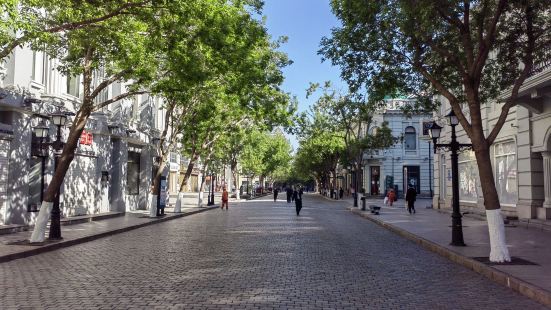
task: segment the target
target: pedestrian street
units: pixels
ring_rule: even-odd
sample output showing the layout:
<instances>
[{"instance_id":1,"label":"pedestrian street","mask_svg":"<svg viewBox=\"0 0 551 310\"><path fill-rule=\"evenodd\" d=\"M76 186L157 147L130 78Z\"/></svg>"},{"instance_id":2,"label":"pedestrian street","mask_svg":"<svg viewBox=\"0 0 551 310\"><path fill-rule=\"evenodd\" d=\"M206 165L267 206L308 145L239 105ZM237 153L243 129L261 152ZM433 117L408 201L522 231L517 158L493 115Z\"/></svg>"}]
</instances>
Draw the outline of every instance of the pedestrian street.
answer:
<instances>
[{"instance_id":1,"label":"pedestrian street","mask_svg":"<svg viewBox=\"0 0 551 310\"><path fill-rule=\"evenodd\" d=\"M191 216L160 223L74 246L0 264L2 309L281 309L545 309L537 303L441 257L385 229L347 211L344 203L326 200L320 196L304 193L301 215L296 215L294 205L285 201L282 194L276 203L271 195L248 201L230 202L229 211L216 209Z\"/></svg>"}]
</instances>

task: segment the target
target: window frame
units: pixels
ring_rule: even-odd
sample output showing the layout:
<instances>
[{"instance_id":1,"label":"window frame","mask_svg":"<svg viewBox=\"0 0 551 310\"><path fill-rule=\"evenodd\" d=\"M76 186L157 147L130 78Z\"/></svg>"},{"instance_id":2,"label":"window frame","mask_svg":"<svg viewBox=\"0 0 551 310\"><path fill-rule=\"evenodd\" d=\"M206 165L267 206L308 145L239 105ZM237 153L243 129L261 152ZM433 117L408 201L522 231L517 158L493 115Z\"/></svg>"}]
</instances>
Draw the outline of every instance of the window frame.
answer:
<instances>
[{"instance_id":1,"label":"window frame","mask_svg":"<svg viewBox=\"0 0 551 310\"><path fill-rule=\"evenodd\" d=\"M407 126L404 130L404 150L407 151L417 151L417 131L414 126ZM413 144L414 142L413 148L407 146L409 145L406 143L408 140L407 136L412 136L413 138ZM413 131L408 132L408 129L412 129Z\"/></svg>"},{"instance_id":2,"label":"window frame","mask_svg":"<svg viewBox=\"0 0 551 310\"><path fill-rule=\"evenodd\" d=\"M492 155L494 180L496 188L496 191L498 191L498 195L500 195L498 185L501 185L497 182L499 181L497 161L498 157L505 157L505 163L507 163L509 157L514 156L515 176L515 188L516 198L514 202L504 202L500 200L500 204L506 206L510 206L515 207L518 202L519 198L519 193L518 170L518 165L517 146L515 140L505 140L497 142L493 145L493 153ZM501 154L497 155L498 146L506 144L512 144L513 148L509 153L505 152Z\"/></svg>"}]
</instances>

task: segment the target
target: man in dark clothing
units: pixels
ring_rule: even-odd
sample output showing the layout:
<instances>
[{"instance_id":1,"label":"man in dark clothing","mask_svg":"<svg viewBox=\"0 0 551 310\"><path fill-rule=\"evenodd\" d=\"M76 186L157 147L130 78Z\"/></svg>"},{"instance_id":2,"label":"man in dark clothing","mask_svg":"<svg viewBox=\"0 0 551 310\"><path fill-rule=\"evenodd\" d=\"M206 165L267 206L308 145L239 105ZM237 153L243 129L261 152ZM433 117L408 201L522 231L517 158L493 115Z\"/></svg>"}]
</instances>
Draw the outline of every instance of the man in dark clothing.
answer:
<instances>
[{"instance_id":1,"label":"man in dark clothing","mask_svg":"<svg viewBox=\"0 0 551 310\"><path fill-rule=\"evenodd\" d=\"M416 190L412 187L410 186L407 191L406 194L406 199L408 207L408 211L411 215L412 211L415 213L414 203L416 199L416 194L417 196Z\"/></svg>"},{"instance_id":2,"label":"man in dark clothing","mask_svg":"<svg viewBox=\"0 0 551 310\"><path fill-rule=\"evenodd\" d=\"M295 190L294 189L293 196L294 200L296 209L296 213L298 217L300 212L300 211L302 207L302 203L301 194L302 190L299 191Z\"/></svg>"},{"instance_id":3,"label":"man in dark clothing","mask_svg":"<svg viewBox=\"0 0 551 310\"><path fill-rule=\"evenodd\" d=\"M278 201L277 200L278 192L279 192L278 188L274 188L274 193L273 191L274 195L274 202Z\"/></svg>"},{"instance_id":4,"label":"man in dark clothing","mask_svg":"<svg viewBox=\"0 0 551 310\"><path fill-rule=\"evenodd\" d=\"M344 194L344 191L342 187L341 187L339 191L339 198L342 199Z\"/></svg>"}]
</instances>

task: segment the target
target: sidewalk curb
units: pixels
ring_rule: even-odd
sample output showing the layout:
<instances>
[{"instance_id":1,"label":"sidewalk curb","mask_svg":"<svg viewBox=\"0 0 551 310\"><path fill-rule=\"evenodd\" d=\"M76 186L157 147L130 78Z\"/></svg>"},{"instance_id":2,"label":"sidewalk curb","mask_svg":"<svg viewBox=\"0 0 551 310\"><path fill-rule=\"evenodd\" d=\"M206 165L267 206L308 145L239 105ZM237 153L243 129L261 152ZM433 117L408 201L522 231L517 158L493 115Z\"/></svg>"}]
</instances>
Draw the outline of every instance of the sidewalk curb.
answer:
<instances>
[{"instance_id":1,"label":"sidewalk curb","mask_svg":"<svg viewBox=\"0 0 551 310\"><path fill-rule=\"evenodd\" d=\"M411 241L420 245L424 248L478 273L497 283L505 286L516 292L551 308L551 292L543 289L511 275L459 254L449 249L402 229L387 223L357 209L353 207L347 207L348 210L385 228Z\"/></svg>"},{"instance_id":2,"label":"sidewalk curb","mask_svg":"<svg viewBox=\"0 0 551 310\"><path fill-rule=\"evenodd\" d=\"M52 251L95 240L105 237L137 229L159 223L192 215L219 208L217 205L212 207L207 207L189 212L176 214L169 217L165 217L134 225L103 232L97 234L71 240L63 240L59 242L49 244L31 249L27 251L0 256L0 263L8 262L16 259L28 257L43 253Z\"/></svg>"}]
</instances>

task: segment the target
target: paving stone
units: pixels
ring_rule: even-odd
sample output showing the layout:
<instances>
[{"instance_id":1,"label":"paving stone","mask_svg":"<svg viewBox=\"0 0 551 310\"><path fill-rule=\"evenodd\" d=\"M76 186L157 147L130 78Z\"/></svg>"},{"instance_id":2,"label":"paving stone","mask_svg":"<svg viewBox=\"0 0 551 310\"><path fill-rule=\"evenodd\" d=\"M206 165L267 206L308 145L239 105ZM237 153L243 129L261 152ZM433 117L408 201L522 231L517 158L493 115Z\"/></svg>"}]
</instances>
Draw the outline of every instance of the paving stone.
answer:
<instances>
[{"instance_id":1,"label":"paving stone","mask_svg":"<svg viewBox=\"0 0 551 310\"><path fill-rule=\"evenodd\" d=\"M274 203L267 198L231 205L229 211L209 212L154 225L62 249L0 264L0 300L2 309L48 308L93 309L373 309L546 309L537 303L420 247L372 223L345 211L344 207L306 194L302 214L297 218L293 208L285 202Z\"/></svg>"}]
</instances>

